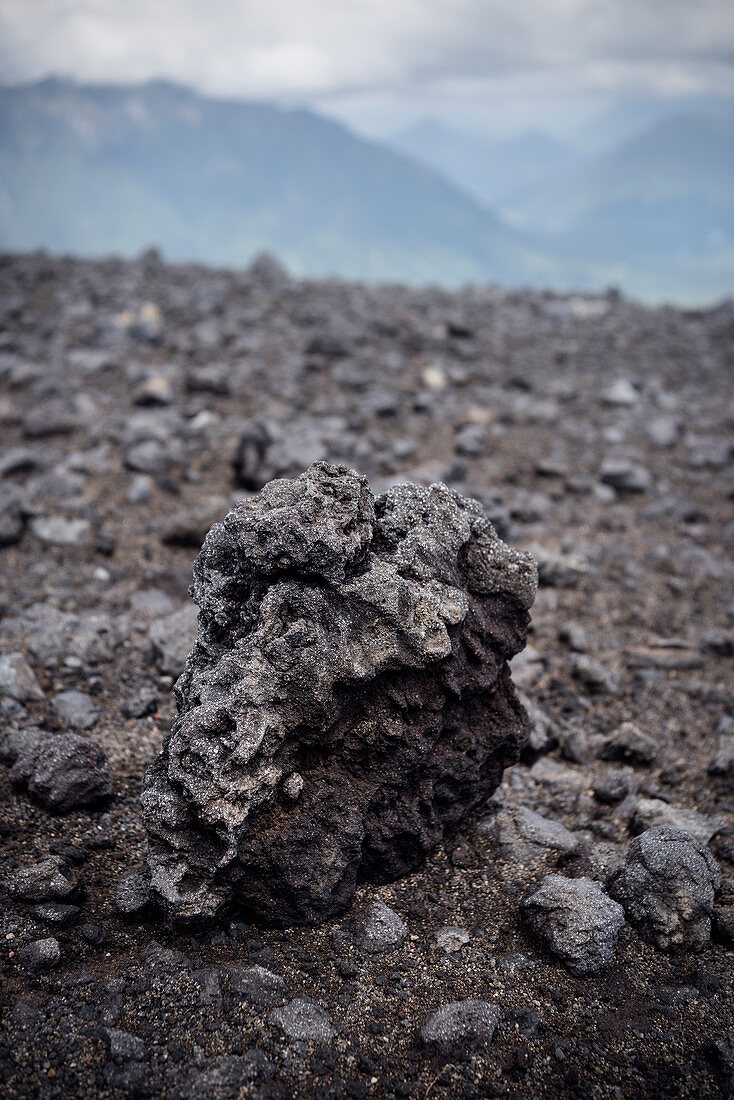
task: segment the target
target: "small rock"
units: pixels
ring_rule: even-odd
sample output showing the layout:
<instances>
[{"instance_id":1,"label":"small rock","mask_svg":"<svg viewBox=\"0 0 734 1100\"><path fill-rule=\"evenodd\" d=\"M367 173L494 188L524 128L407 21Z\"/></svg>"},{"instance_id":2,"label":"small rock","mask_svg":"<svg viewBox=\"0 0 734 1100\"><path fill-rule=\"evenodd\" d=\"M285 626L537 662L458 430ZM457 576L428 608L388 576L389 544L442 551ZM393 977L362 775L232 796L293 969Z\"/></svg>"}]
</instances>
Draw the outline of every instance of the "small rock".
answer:
<instances>
[{"instance_id":1,"label":"small rock","mask_svg":"<svg viewBox=\"0 0 734 1100\"><path fill-rule=\"evenodd\" d=\"M56 928L67 928L76 923L82 911L78 905L49 902L33 906L32 913L37 920Z\"/></svg>"},{"instance_id":2,"label":"small rock","mask_svg":"<svg viewBox=\"0 0 734 1100\"><path fill-rule=\"evenodd\" d=\"M91 539L91 527L89 521L78 517L50 516L48 517L39 517L31 521L31 529L34 535L43 543L55 546L79 546L89 543Z\"/></svg>"},{"instance_id":3,"label":"small rock","mask_svg":"<svg viewBox=\"0 0 734 1100\"><path fill-rule=\"evenodd\" d=\"M619 378L614 381L602 391L602 401L606 404L615 407L632 407L638 404L640 400L640 395L638 391L627 378Z\"/></svg>"},{"instance_id":4,"label":"small rock","mask_svg":"<svg viewBox=\"0 0 734 1100\"><path fill-rule=\"evenodd\" d=\"M106 755L97 743L75 734L64 734L44 739L17 760L11 772L11 780L14 786L27 789L29 794L40 801L46 808L56 812L64 812L77 806L94 804L111 796L112 787Z\"/></svg>"},{"instance_id":5,"label":"small rock","mask_svg":"<svg viewBox=\"0 0 734 1100\"><path fill-rule=\"evenodd\" d=\"M652 478L648 469L632 459L624 458L608 458L603 462L599 472L599 478L602 483L610 486L620 493L643 493L648 491L652 484Z\"/></svg>"},{"instance_id":6,"label":"small rock","mask_svg":"<svg viewBox=\"0 0 734 1100\"><path fill-rule=\"evenodd\" d=\"M727 775L734 767L734 734L721 734L715 754L708 766L708 772L712 775Z\"/></svg>"},{"instance_id":7,"label":"small rock","mask_svg":"<svg viewBox=\"0 0 734 1100\"><path fill-rule=\"evenodd\" d=\"M77 888L78 874L70 868L60 856L51 855L35 864L17 869L7 881L6 888L11 897L27 902L40 902L63 901L73 895Z\"/></svg>"},{"instance_id":8,"label":"small rock","mask_svg":"<svg viewBox=\"0 0 734 1100\"><path fill-rule=\"evenodd\" d=\"M282 977L259 965L244 967L231 967L226 970L232 992L240 999L259 1007L267 1006L288 996L288 987Z\"/></svg>"},{"instance_id":9,"label":"small rock","mask_svg":"<svg viewBox=\"0 0 734 1100\"><path fill-rule=\"evenodd\" d=\"M562 960L571 973L578 976L599 972L611 962L619 933L625 923L623 907L608 897L597 884L587 879L570 879L560 876L546 876L538 889L523 901L523 913L530 927L545 943L551 952Z\"/></svg>"},{"instance_id":10,"label":"small rock","mask_svg":"<svg viewBox=\"0 0 734 1100\"><path fill-rule=\"evenodd\" d=\"M722 817L705 815L689 808L676 806L658 799L640 799L635 806L632 818L632 829L638 833L656 826L663 826L684 831L691 834L700 844L706 845L720 831L725 827L726 823Z\"/></svg>"},{"instance_id":11,"label":"small rock","mask_svg":"<svg viewBox=\"0 0 734 1100\"><path fill-rule=\"evenodd\" d=\"M605 738L600 753L601 759L612 761L620 761L635 765L646 765L654 762L659 752L659 746L654 739L642 731L633 722L624 722L611 734Z\"/></svg>"},{"instance_id":12,"label":"small rock","mask_svg":"<svg viewBox=\"0 0 734 1100\"><path fill-rule=\"evenodd\" d=\"M586 656L579 656L573 661L572 670L574 677L580 681L586 689L595 694L617 694L620 684L618 675L598 662Z\"/></svg>"},{"instance_id":13,"label":"small rock","mask_svg":"<svg viewBox=\"0 0 734 1100\"><path fill-rule=\"evenodd\" d=\"M471 938L468 932L464 928L453 926L444 926L435 933L435 941L438 948L446 953L454 953L460 951L462 947L469 943Z\"/></svg>"},{"instance_id":14,"label":"small rock","mask_svg":"<svg viewBox=\"0 0 734 1100\"><path fill-rule=\"evenodd\" d=\"M121 1063L129 1061L145 1061L148 1056L143 1040L129 1033L113 1028L104 1028L103 1033L109 1048L110 1057L115 1061Z\"/></svg>"},{"instance_id":15,"label":"small rock","mask_svg":"<svg viewBox=\"0 0 734 1100\"><path fill-rule=\"evenodd\" d=\"M44 693L32 669L21 653L15 652L0 657L0 695L5 695L20 702L40 701L44 699Z\"/></svg>"},{"instance_id":16,"label":"small rock","mask_svg":"<svg viewBox=\"0 0 734 1100\"><path fill-rule=\"evenodd\" d=\"M18 954L19 961L23 967L32 972L38 972L50 969L58 965L61 958L61 951L59 942L54 938L48 938L34 941L21 948Z\"/></svg>"},{"instance_id":17,"label":"small rock","mask_svg":"<svg viewBox=\"0 0 734 1100\"><path fill-rule=\"evenodd\" d=\"M336 1031L329 1015L323 1007L310 1001L298 998L293 1000L284 1006L273 1010L268 1017L269 1022L277 1027L291 1040L301 1042L305 1041L327 1043L335 1037Z\"/></svg>"},{"instance_id":18,"label":"small rock","mask_svg":"<svg viewBox=\"0 0 734 1100\"><path fill-rule=\"evenodd\" d=\"M196 639L197 623L197 608L193 603L187 605L182 609L154 622L150 628L149 635L158 659L160 671L177 678L183 670L188 655Z\"/></svg>"},{"instance_id":19,"label":"small rock","mask_svg":"<svg viewBox=\"0 0 734 1100\"><path fill-rule=\"evenodd\" d=\"M574 848L579 839L560 822L546 817L528 808L503 806L492 816L482 819L477 826L477 831L482 835L489 835L508 859L522 863L530 862L538 857L547 855L549 851L568 851Z\"/></svg>"},{"instance_id":20,"label":"small rock","mask_svg":"<svg viewBox=\"0 0 734 1100\"><path fill-rule=\"evenodd\" d=\"M425 1022L420 1032L420 1038L423 1045L443 1056L461 1058L487 1049L491 1042L500 1018L500 1010L497 1005L482 1000L470 999L444 1005Z\"/></svg>"},{"instance_id":21,"label":"small rock","mask_svg":"<svg viewBox=\"0 0 734 1100\"><path fill-rule=\"evenodd\" d=\"M150 891L148 877L142 871L133 871L122 877L117 883L115 890L115 903L119 912L128 917L138 916L146 909L150 902Z\"/></svg>"},{"instance_id":22,"label":"small rock","mask_svg":"<svg viewBox=\"0 0 734 1100\"><path fill-rule=\"evenodd\" d=\"M25 530L26 520L26 515L21 497L15 487L8 485L0 485L0 548L17 544L22 538ZM0 470L0 477L4 476Z\"/></svg>"},{"instance_id":23,"label":"small rock","mask_svg":"<svg viewBox=\"0 0 734 1100\"><path fill-rule=\"evenodd\" d=\"M389 951L400 945L408 934L407 928L399 915L379 900L375 900L356 918L354 926L359 946L368 953L376 953Z\"/></svg>"},{"instance_id":24,"label":"small rock","mask_svg":"<svg viewBox=\"0 0 734 1100\"><path fill-rule=\"evenodd\" d=\"M713 904L721 879L719 868L707 848L692 835L680 829L659 826L647 830L631 842L623 869L610 885L611 894L621 902L631 923L635 925L641 937L664 951L679 950L700 951L710 939Z\"/></svg>"},{"instance_id":25,"label":"small rock","mask_svg":"<svg viewBox=\"0 0 734 1100\"><path fill-rule=\"evenodd\" d=\"M79 730L89 730L97 723L98 714L92 699L88 694L74 690L69 690L56 695L51 701L51 705L56 714L72 727Z\"/></svg>"},{"instance_id":26,"label":"small rock","mask_svg":"<svg viewBox=\"0 0 734 1100\"><path fill-rule=\"evenodd\" d=\"M6 766L12 766L19 756L29 752L41 741L49 737L47 732L34 726L19 729L7 727L0 734L0 762Z\"/></svg>"},{"instance_id":27,"label":"small rock","mask_svg":"<svg viewBox=\"0 0 734 1100\"><path fill-rule=\"evenodd\" d=\"M142 406L166 406L171 404L174 398L173 389L170 379L164 375L154 375L144 380L136 389L133 399L135 405Z\"/></svg>"}]
</instances>

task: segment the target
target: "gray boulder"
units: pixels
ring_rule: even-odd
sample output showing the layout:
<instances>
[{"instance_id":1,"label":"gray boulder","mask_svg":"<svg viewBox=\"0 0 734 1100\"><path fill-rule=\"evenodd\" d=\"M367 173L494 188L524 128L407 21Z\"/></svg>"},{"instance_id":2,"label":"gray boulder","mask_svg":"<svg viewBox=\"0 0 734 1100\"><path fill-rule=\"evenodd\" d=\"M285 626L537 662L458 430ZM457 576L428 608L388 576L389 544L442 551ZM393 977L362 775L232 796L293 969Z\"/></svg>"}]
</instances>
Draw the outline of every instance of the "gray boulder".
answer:
<instances>
[{"instance_id":1,"label":"gray boulder","mask_svg":"<svg viewBox=\"0 0 734 1100\"><path fill-rule=\"evenodd\" d=\"M516 760L527 735L527 718L513 691L507 661L524 646L537 577L533 559L502 544L479 505L442 486L400 485L375 500L365 478L346 468L317 463L296 479L271 482L258 497L243 501L210 531L194 567L194 597L200 608L197 639L175 688L178 712L161 754L146 775L141 801L148 838L152 890L171 919L209 918L229 903L272 923L316 923L347 906L359 876L383 882L412 871L462 817L495 789L505 767Z\"/></svg>"},{"instance_id":2,"label":"gray boulder","mask_svg":"<svg viewBox=\"0 0 734 1100\"><path fill-rule=\"evenodd\" d=\"M560 876L546 876L537 890L527 897L523 904L523 914L530 928L566 966L576 976L599 972L611 962L618 936L625 922L623 907L609 898L594 882L584 878L570 879Z\"/></svg>"},{"instance_id":3,"label":"gray boulder","mask_svg":"<svg viewBox=\"0 0 734 1100\"><path fill-rule=\"evenodd\" d=\"M642 938L665 951L685 950L700 951L710 939L713 902L721 881L719 868L707 848L688 832L665 826L656 826L644 832L630 843L624 867L610 885L610 891L624 906L628 918Z\"/></svg>"},{"instance_id":4,"label":"gray boulder","mask_svg":"<svg viewBox=\"0 0 734 1100\"><path fill-rule=\"evenodd\" d=\"M74 734L64 734L46 738L18 758L11 772L11 782L18 788L25 789L48 809L57 812L64 812L79 806L95 804L112 796L112 787L107 758L101 747L87 738Z\"/></svg>"}]
</instances>

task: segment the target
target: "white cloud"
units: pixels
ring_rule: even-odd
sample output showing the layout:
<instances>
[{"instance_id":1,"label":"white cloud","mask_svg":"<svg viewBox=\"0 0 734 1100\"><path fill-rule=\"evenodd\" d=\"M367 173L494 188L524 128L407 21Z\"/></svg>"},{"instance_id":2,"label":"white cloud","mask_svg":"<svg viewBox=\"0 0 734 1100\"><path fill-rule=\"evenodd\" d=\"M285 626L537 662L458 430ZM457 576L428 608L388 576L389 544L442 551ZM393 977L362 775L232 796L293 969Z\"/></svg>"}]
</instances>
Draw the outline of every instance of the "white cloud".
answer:
<instances>
[{"instance_id":1,"label":"white cloud","mask_svg":"<svg viewBox=\"0 0 734 1100\"><path fill-rule=\"evenodd\" d=\"M382 102L384 106L458 101L471 95L496 103L512 97L546 99L565 96L645 93L657 96L707 93L734 94L734 21L730 0L264 0L0 0L0 62L6 80L30 80L57 73L95 81L123 81L162 77L193 84L208 93L299 100L344 113Z\"/></svg>"}]
</instances>

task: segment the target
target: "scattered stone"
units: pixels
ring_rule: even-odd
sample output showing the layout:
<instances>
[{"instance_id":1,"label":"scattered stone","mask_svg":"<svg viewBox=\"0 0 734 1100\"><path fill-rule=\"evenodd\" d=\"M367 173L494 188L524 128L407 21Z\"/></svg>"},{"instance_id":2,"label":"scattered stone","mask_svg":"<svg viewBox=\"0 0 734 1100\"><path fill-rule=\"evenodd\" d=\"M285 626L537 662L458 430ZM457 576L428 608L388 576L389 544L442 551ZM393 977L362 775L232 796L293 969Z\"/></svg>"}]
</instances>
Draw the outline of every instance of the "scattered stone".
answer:
<instances>
[{"instance_id":1,"label":"scattered stone","mask_svg":"<svg viewBox=\"0 0 734 1100\"><path fill-rule=\"evenodd\" d=\"M288 987L283 978L262 966L255 965L248 967L231 967L226 970L232 992L240 999L258 1007L270 1006L276 1001L281 1001L288 996Z\"/></svg>"},{"instance_id":2,"label":"scattered stone","mask_svg":"<svg viewBox=\"0 0 734 1100\"><path fill-rule=\"evenodd\" d=\"M708 772L712 775L727 775L734 767L734 734L722 734L719 739L715 754L708 766Z\"/></svg>"},{"instance_id":3,"label":"scattered stone","mask_svg":"<svg viewBox=\"0 0 734 1100\"><path fill-rule=\"evenodd\" d=\"M154 622L150 627L149 636L153 645L161 672L177 678L182 673L196 636L197 620L197 608L192 604L187 604L184 608Z\"/></svg>"},{"instance_id":4,"label":"scattered stone","mask_svg":"<svg viewBox=\"0 0 734 1100\"><path fill-rule=\"evenodd\" d=\"M18 953L18 960L24 968L34 973L51 969L60 963L61 956L61 950L59 942L54 938L47 938L34 941L21 948Z\"/></svg>"},{"instance_id":5,"label":"scattered stone","mask_svg":"<svg viewBox=\"0 0 734 1100\"><path fill-rule=\"evenodd\" d=\"M496 1005L483 1000L472 999L445 1004L425 1022L419 1034L422 1044L443 1057L465 1058L474 1053L480 1053L488 1049L500 1019L500 1008Z\"/></svg>"},{"instance_id":6,"label":"scattered stone","mask_svg":"<svg viewBox=\"0 0 734 1100\"><path fill-rule=\"evenodd\" d=\"M150 888L148 878L142 871L133 871L119 879L115 888L115 903L118 910L125 917L136 917L143 913L149 905L151 900Z\"/></svg>"},{"instance_id":7,"label":"scattered stone","mask_svg":"<svg viewBox=\"0 0 734 1100\"><path fill-rule=\"evenodd\" d=\"M106 755L97 743L75 734L62 734L46 738L17 759L11 773L11 780L14 786L24 789L47 808L55 812L65 812L78 806L95 804L110 797L113 792Z\"/></svg>"},{"instance_id":8,"label":"scattered stone","mask_svg":"<svg viewBox=\"0 0 734 1100\"><path fill-rule=\"evenodd\" d=\"M472 939L469 934L464 928L453 926L444 926L437 931L435 935L435 941L438 948L442 951L448 954L456 953Z\"/></svg>"},{"instance_id":9,"label":"scattered stone","mask_svg":"<svg viewBox=\"0 0 734 1100\"><path fill-rule=\"evenodd\" d=\"M658 799L642 798L637 801L632 818L632 829L638 833L656 826L663 826L688 832L701 844L705 845L727 824L723 818L711 815L705 815L689 808L676 806Z\"/></svg>"},{"instance_id":10,"label":"scattered stone","mask_svg":"<svg viewBox=\"0 0 734 1100\"><path fill-rule=\"evenodd\" d=\"M541 938L552 953L560 958L572 974L579 976L598 972L608 966L613 956L619 934L625 922L623 907L608 897L596 883L584 878L570 879L560 876L546 876L536 890L523 901L523 914L531 930Z\"/></svg>"},{"instance_id":11,"label":"scattered stone","mask_svg":"<svg viewBox=\"0 0 734 1100\"><path fill-rule=\"evenodd\" d=\"M605 404L618 407L632 407L638 404L640 400L640 395L638 391L628 379L623 378L619 378L614 381L602 391L602 399Z\"/></svg>"},{"instance_id":12,"label":"scattered stone","mask_svg":"<svg viewBox=\"0 0 734 1100\"><path fill-rule=\"evenodd\" d=\"M98 712L91 697L85 693L74 690L69 690L58 694L51 701L52 708L58 716L75 729L80 730L89 730L96 724L98 717Z\"/></svg>"},{"instance_id":13,"label":"scattered stone","mask_svg":"<svg viewBox=\"0 0 734 1100\"><path fill-rule=\"evenodd\" d=\"M467 810L493 791L505 765L516 759L527 734L526 718L512 688L506 661L522 648L537 580L532 558L502 544L478 505L441 485L394 487L375 502L364 476L319 462L295 480L272 481L258 497L244 501L210 532L194 567L194 596L200 607L198 638L175 690L179 712L164 750L146 777L142 797L153 889L171 918L211 917L230 899L272 923L318 922L346 906L356 887L357 874L384 881L413 870ZM280 798L281 785L295 770L304 780L297 800ZM309 756L302 737L310 729L322 748Z\"/></svg>"},{"instance_id":14,"label":"scattered stone","mask_svg":"<svg viewBox=\"0 0 734 1100\"><path fill-rule=\"evenodd\" d=\"M151 376L139 384L135 391L133 399L136 406L166 406L171 404L174 398L173 388L170 380L167 376L158 374Z\"/></svg>"},{"instance_id":15,"label":"scattered stone","mask_svg":"<svg viewBox=\"0 0 734 1100\"><path fill-rule=\"evenodd\" d=\"M578 842L578 838L560 822L546 817L526 807L502 806L492 815L481 820L476 828L480 835L489 836L508 860L524 864L544 856L553 851L568 851L574 848Z\"/></svg>"},{"instance_id":16,"label":"scattered stone","mask_svg":"<svg viewBox=\"0 0 734 1100\"><path fill-rule=\"evenodd\" d=\"M71 869L60 856L51 855L33 865L19 868L7 879L6 890L10 896L25 902L44 902L69 900L76 892L78 885L78 873Z\"/></svg>"},{"instance_id":17,"label":"scattered stone","mask_svg":"<svg viewBox=\"0 0 734 1100\"><path fill-rule=\"evenodd\" d=\"M574 661L572 667L573 675L583 684L586 689L595 694L616 694L619 690L620 682L617 674L600 663L586 656L578 656Z\"/></svg>"},{"instance_id":18,"label":"scattered stone","mask_svg":"<svg viewBox=\"0 0 734 1100\"><path fill-rule=\"evenodd\" d=\"M221 497L210 497L185 510L178 513L166 521L161 533L161 541L165 544L200 548L210 527L223 518L228 509L227 499Z\"/></svg>"},{"instance_id":19,"label":"scattered stone","mask_svg":"<svg viewBox=\"0 0 734 1100\"><path fill-rule=\"evenodd\" d=\"M368 953L376 953L389 951L400 945L408 934L408 930L400 916L378 899L369 904L355 919L354 928L359 946Z\"/></svg>"},{"instance_id":20,"label":"scattered stone","mask_svg":"<svg viewBox=\"0 0 734 1100\"><path fill-rule=\"evenodd\" d=\"M88 544L91 540L91 526L88 520L78 517L50 516L48 517L39 517L31 521L31 529L33 533L41 542L54 546L79 546Z\"/></svg>"},{"instance_id":21,"label":"scattered stone","mask_svg":"<svg viewBox=\"0 0 734 1100\"><path fill-rule=\"evenodd\" d=\"M321 1006L310 1001L298 998L279 1008L274 1009L268 1016L269 1022L280 1029L291 1041L329 1043L336 1035L336 1030L327 1011Z\"/></svg>"},{"instance_id":22,"label":"scattered stone","mask_svg":"<svg viewBox=\"0 0 734 1100\"><path fill-rule=\"evenodd\" d=\"M21 653L15 652L0 657L0 695L5 695L20 702L27 702L40 701L44 699L44 693L32 669Z\"/></svg>"},{"instance_id":23,"label":"scattered stone","mask_svg":"<svg viewBox=\"0 0 734 1100\"><path fill-rule=\"evenodd\" d=\"M658 743L651 737L642 731L633 722L624 722L615 731L605 738L599 754L602 760L619 761L638 766L648 765L654 762L658 756L659 748Z\"/></svg>"},{"instance_id":24,"label":"scattered stone","mask_svg":"<svg viewBox=\"0 0 734 1100\"><path fill-rule=\"evenodd\" d=\"M143 1040L129 1033L113 1028L102 1028L103 1034L109 1049L110 1057L117 1062L138 1061L145 1061L149 1057Z\"/></svg>"},{"instance_id":25,"label":"scattered stone","mask_svg":"<svg viewBox=\"0 0 734 1100\"><path fill-rule=\"evenodd\" d=\"M717 864L706 847L687 831L656 825L630 842L624 868L610 885L611 894L621 902L631 923L635 925L641 937L664 951L682 950L701 951L710 938L713 903L721 878Z\"/></svg>"},{"instance_id":26,"label":"scattered stone","mask_svg":"<svg viewBox=\"0 0 734 1100\"><path fill-rule=\"evenodd\" d=\"M41 741L48 737L48 732L34 726L20 728L8 727L0 731L0 762L6 766L12 766L19 757L29 752Z\"/></svg>"}]
</instances>

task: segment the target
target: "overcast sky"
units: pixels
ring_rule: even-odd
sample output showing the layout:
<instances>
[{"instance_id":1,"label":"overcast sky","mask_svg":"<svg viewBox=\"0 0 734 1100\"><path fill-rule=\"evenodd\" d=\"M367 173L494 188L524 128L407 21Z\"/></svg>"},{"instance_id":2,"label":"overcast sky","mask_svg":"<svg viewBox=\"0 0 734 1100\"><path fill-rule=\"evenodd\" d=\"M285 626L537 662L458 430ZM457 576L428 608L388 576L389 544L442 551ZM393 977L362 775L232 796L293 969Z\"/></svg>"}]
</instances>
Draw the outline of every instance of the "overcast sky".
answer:
<instances>
[{"instance_id":1,"label":"overcast sky","mask_svg":"<svg viewBox=\"0 0 734 1100\"><path fill-rule=\"evenodd\" d=\"M220 95L238 95L306 104L343 118L366 130L387 133L424 114L496 130L536 122L559 128L583 123L591 111L620 97L671 100L678 97L734 94L734 0L339 0L0 0L0 70L6 83L18 83L54 74L95 81L133 81L162 76Z\"/></svg>"}]
</instances>

